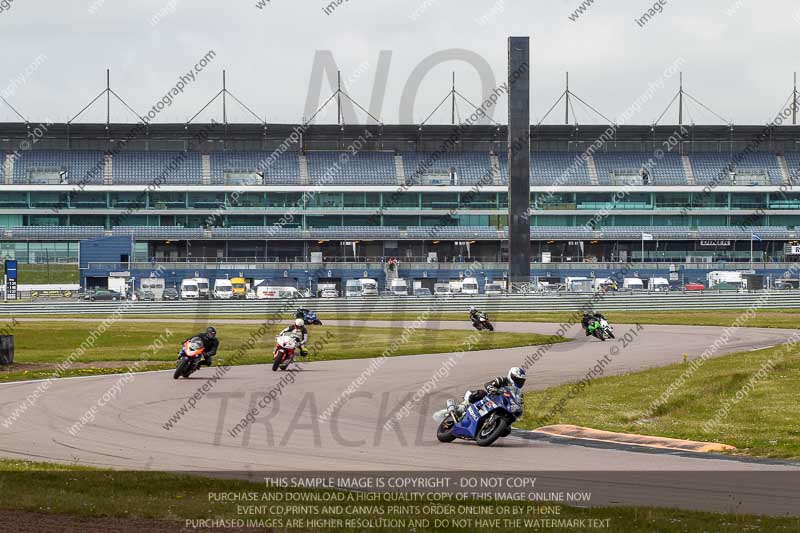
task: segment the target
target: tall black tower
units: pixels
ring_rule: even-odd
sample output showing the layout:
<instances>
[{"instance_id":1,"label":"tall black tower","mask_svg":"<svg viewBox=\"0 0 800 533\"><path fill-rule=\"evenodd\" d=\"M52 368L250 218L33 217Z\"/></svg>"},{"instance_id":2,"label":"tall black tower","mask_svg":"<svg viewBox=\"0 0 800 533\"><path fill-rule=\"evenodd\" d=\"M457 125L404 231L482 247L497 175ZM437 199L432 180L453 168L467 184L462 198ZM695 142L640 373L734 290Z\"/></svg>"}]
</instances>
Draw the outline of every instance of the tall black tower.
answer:
<instances>
[{"instance_id":1,"label":"tall black tower","mask_svg":"<svg viewBox=\"0 0 800 533\"><path fill-rule=\"evenodd\" d=\"M530 50L530 37L508 37L508 157L509 187L509 278L511 285L530 284L531 245L530 240Z\"/></svg>"}]
</instances>

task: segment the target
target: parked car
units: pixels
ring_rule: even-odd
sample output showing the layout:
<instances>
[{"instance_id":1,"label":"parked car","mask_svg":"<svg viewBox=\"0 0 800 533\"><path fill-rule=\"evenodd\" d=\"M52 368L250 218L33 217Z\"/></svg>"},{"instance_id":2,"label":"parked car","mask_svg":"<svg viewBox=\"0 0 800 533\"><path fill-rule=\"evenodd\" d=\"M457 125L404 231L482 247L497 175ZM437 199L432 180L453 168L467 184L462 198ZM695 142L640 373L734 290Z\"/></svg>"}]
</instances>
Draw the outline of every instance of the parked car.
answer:
<instances>
[{"instance_id":1,"label":"parked car","mask_svg":"<svg viewBox=\"0 0 800 533\"><path fill-rule=\"evenodd\" d=\"M687 291L701 291L705 290L705 286L703 283L697 282L689 282L683 287Z\"/></svg>"},{"instance_id":2,"label":"parked car","mask_svg":"<svg viewBox=\"0 0 800 533\"><path fill-rule=\"evenodd\" d=\"M336 298L338 297L338 293L339 292L334 289L325 289L320 293L320 297L323 298Z\"/></svg>"},{"instance_id":3,"label":"parked car","mask_svg":"<svg viewBox=\"0 0 800 533\"><path fill-rule=\"evenodd\" d=\"M117 301L122 299L122 296L120 292L104 289L95 289L86 291L83 299L90 301Z\"/></svg>"},{"instance_id":4,"label":"parked car","mask_svg":"<svg viewBox=\"0 0 800 533\"><path fill-rule=\"evenodd\" d=\"M485 295L501 295L505 293L505 284L502 282L491 282L486 284L485 289Z\"/></svg>"},{"instance_id":5,"label":"parked car","mask_svg":"<svg viewBox=\"0 0 800 533\"><path fill-rule=\"evenodd\" d=\"M137 300L142 301L155 301L155 295L152 291L146 290L140 290L135 292Z\"/></svg>"},{"instance_id":6,"label":"parked car","mask_svg":"<svg viewBox=\"0 0 800 533\"><path fill-rule=\"evenodd\" d=\"M434 286L434 296L448 296L452 295L452 291L450 287L449 283L436 283Z\"/></svg>"},{"instance_id":7,"label":"parked car","mask_svg":"<svg viewBox=\"0 0 800 533\"><path fill-rule=\"evenodd\" d=\"M174 288L166 288L163 293L163 299L166 300L174 301L179 300L180 296L178 290Z\"/></svg>"},{"instance_id":8,"label":"parked car","mask_svg":"<svg viewBox=\"0 0 800 533\"><path fill-rule=\"evenodd\" d=\"M426 288L418 288L414 289L414 296L417 297L423 297L432 296L430 289Z\"/></svg>"}]
</instances>

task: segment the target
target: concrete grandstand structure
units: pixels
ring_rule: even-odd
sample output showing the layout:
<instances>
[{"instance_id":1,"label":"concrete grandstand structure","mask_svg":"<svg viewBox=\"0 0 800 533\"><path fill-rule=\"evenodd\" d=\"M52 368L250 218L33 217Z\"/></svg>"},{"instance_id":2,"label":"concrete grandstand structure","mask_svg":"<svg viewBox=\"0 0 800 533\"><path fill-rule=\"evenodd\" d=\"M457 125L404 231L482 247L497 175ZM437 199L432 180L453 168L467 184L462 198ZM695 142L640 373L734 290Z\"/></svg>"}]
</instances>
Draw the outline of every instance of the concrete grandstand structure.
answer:
<instances>
[{"instance_id":1,"label":"concrete grandstand structure","mask_svg":"<svg viewBox=\"0 0 800 533\"><path fill-rule=\"evenodd\" d=\"M128 271L135 277L147 276L155 264L165 264L169 283L190 275L244 277L312 288L318 283L370 276L385 284L388 258L398 258L401 276L421 280L425 285L474 273L481 283L506 277L508 254L508 171L505 126L182 124L150 125L143 134L131 135L135 124L54 124L32 150L19 150L29 131L25 124L1 124L0 135L0 255L23 262L80 261L85 285L101 285L110 272ZM619 126L610 141L598 143L608 126L545 126L531 127L531 236L534 277L556 278L568 275L606 276L624 266L644 277L672 274L673 281L701 278L700 271L750 266L752 246L755 271L778 276L794 260L791 243L800 239L800 194L792 186L800 177L800 128L789 126Z\"/></svg>"}]
</instances>

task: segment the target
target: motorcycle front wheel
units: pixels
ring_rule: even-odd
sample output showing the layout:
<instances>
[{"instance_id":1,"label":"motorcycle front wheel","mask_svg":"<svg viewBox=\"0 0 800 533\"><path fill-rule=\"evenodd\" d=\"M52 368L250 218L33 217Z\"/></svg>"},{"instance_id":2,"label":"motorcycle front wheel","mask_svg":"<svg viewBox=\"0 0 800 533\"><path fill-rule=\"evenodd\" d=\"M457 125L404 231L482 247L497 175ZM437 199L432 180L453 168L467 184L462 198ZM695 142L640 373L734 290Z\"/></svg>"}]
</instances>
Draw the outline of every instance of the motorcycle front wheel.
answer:
<instances>
[{"instance_id":1,"label":"motorcycle front wheel","mask_svg":"<svg viewBox=\"0 0 800 533\"><path fill-rule=\"evenodd\" d=\"M437 432L437 438L440 442L444 443L448 443L453 441L457 438L452 434L452 430L455 424L451 416L449 415L442 421L438 427Z\"/></svg>"},{"instance_id":2,"label":"motorcycle front wheel","mask_svg":"<svg viewBox=\"0 0 800 533\"><path fill-rule=\"evenodd\" d=\"M490 331L494 331L494 328L492 324L488 322L485 323L485 328Z\"/></svg>"},{"instance_id":3,"label":"motorcycle front wheel","mask_svg":"<svg viewBox=\"0 0 800 533\"><path fill-rule=\"evenodd\" d=\"M272 368L273 371L277 371L280 365L282 360L281 351L276 351L274 355L273 361Z\"/></svg>"},{"instance_id":4,"label":"motorcycle front wheel","mask_svg":"<svg viewBox=\"0 0 800 533\"><path fill-rule=\"evenodd\" d=\"M476 443L480 446L484 447L492 444L505 433L509 426L509 422L505 417L495 416L486 420L479 429L475 439Z\"/></svg>"},{"instance_id":5,"label":"motorcycle front wheel","mask_svg":"<svg viewBox=\"0 0 800 533\"><path fill-rule=\"evenodd\" d=\"M189 361L183 356L176 365L176 369L172 377L177 380L183 375L189 365Z\"/></svg>"}]
</instances>

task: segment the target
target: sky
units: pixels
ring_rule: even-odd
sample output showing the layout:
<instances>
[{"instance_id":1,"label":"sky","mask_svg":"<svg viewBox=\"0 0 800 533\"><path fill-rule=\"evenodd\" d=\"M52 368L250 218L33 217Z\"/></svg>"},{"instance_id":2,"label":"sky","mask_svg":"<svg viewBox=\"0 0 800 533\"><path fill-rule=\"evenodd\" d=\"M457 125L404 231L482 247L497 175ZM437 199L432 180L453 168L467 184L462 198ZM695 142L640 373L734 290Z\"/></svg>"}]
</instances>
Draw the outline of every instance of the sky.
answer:
<instances>
[{"instance_id":1,"label":"sky","mask_svg":"<svg viewBox=\"0 0 800 533\"><path fill-rule=\"evenodd\" d=\"M712 110L713 114L690 100L685 111L689 121L699 124L762 124L769 121L791 97L794 71L800 67L800 3L782 0L637 1L623 0L341 0L233 0L228 2L197 0L0 0L0 95L30 122L69 120L105 88L105 70L110 68L112 89L142 116L184 80L179 92L162 105L154 122L186 122L220 91L225 69L228 90L267 123L296 123L310 116L334 90L332 71L340 68L346 93L384 123L421 123L450 92L453 72L458 93L477 106L507 78L507 39L509 35L530 36L532 47L532 123L564 123L563 101L546 119L544 115L564 91L565 73L570 72L570 89L611 121L625 115L626 123L653 124L678 90L678 70L683 71L685 91ZM574 99L570 123L599 124L607 121ZM227 110L229 122L256 122L256 118L229 98ZM105 122L106 105L102 99L74 122ZM137 116L112 100L111 121L134 122ZM193 120L223 119L220 98ZM428 125L450 122L450 102L428 119ZM506 101L503 97L491 110L497 122L506 123ZM315 120L319 123L336 123L336 107L328 106ZM20 119L0 100L0 123ZM346 109L345 122L365 122L364 112ZM659 123L677 123L677 108L673 106ZM460 118L470 114L470 103L457 98ZM410 82L416 71L419 85ZM635 112L627 111L638 100Z\"/></svg>"}]
</instances>

